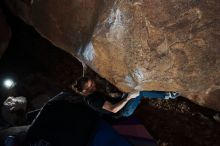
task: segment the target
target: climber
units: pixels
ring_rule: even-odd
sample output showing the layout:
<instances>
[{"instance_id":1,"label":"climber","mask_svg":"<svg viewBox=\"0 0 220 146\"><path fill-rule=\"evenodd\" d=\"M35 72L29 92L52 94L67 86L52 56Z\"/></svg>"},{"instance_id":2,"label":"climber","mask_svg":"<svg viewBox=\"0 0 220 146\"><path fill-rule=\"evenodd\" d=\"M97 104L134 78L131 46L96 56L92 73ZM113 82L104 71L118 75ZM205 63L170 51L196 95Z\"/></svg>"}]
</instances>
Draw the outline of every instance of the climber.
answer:
<instances>
[{"instance_id":1,"label":"climber","mask_svg":"<svg viewBox=\"0 0 220 146\"><path fill-rule=\"evenodd\" d=\"M180 95L179 93L173 92L153 91L140 91L129 93L130 94L125 93L121 96L117 98L114 98L107 95L101 93L97 91L96 84L96 83L92 78L86 77L81 77L72 84L72 89L79 94L82 95L84 100L87 104L90 107L96 111L101 113L103 114L107 114L118 117L127 117L133 114L133 113L140 103L142 98L151 98L170 99L174 99Z\"/></svg>"}]
</instances>

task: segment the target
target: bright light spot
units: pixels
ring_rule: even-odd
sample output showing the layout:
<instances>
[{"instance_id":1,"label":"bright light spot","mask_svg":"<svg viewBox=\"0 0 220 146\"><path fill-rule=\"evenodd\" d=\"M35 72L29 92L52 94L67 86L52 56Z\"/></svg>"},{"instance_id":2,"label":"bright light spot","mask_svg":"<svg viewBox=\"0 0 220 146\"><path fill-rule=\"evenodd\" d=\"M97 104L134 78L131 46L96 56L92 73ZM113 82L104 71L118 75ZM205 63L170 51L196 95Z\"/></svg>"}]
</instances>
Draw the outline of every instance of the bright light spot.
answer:
<instances>
[{"instance_id":1,"label":"bright light spot","mask_svg":"<svg viewBox=\"0 0 220 146\"><path fill-rule=\"evenodd\" d=\"M7 88L11 88L15 86L15 84L13 80L11 79L6 79L4 82L4 86Z\"/></svg>"}]
</instances>

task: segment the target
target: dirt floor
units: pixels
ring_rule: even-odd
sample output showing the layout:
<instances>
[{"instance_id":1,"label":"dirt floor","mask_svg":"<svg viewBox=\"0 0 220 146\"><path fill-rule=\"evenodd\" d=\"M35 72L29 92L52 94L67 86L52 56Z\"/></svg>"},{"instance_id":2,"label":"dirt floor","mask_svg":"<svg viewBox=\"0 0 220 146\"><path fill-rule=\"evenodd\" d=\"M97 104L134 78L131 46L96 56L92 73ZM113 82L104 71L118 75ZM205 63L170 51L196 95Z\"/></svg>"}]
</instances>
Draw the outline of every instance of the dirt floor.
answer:
<instances>
[{"instance_id":1,"label":"dirt floor","mask_svg":"<svg viewBox=\"0 0 220 146\"><path fill-rule=\"evenodd\" d=\"M12 76L18 81L18 89L14 92L5 91L1 86L0 92L1 100L5 99L9 94L22 95L28 97L29 105L29 111L40 106L51 97L61 91L70 89L70 83L82 74L82 67L80 63L70 55L52 45L52 44L38 35L33 28L28 26L18 19L14 17L8 17L8 21L12 28L12 32L13 36L9 48L1 59L0 66L0 80L7 76ZM149 100L145 99L141 104L135 114L143 123L160 146L220 146L220 124L212 118L217 112L201 107L181 97L175 100Z\"/></svg>"},{"instance_id":2,"label":"dirt floor","mask_svg":"<svg viewBox=\"0 0 220 146\"><path fill-rule=\"evenodd\" d=\"M144 100L141 105L136 112L136 114L141 120L160 146L220 146L220 123L213 119L213 117L217 112L199 106L182 97L177 98L179 99L171 100Z\"/></svg>"}]
</instances>

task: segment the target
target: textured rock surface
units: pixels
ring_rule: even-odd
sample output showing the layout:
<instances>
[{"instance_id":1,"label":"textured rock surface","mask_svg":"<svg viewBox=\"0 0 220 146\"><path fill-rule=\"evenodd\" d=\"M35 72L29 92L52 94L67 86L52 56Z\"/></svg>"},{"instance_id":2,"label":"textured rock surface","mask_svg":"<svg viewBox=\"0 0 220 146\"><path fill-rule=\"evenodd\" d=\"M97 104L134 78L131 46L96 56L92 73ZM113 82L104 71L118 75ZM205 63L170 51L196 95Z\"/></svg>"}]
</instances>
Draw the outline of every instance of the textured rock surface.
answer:
<instances>
[{"instance_id":1,"label":"textured rock surface","mask_svg":"<svg viewBox=\"0 0 220 146\"><path fill-rule=\"evenodd\" d=\"M99 11L101 7L102 0L70 0L66 1L54 0L5 0L6 5L8 5L11 10L14 14L19 15L26 22L34 26L36 30L53 43L66 51L70 53L76 53L77 48L83 47L89 39L93 31L93 29L97 21Z\"/></svg>"},{"instance_id":2,"label":"textured rock surface","mask_svg":"<svg viewBox=\"0 0 220 146\"><path fill-rule=\"evenodd\" d=\"M7 23L1 9L0 10L0 59L2 55L8 46L8 44L10 40L11 36L11 32L10 28Z\"/></svg>"},{"instance_id":3,"label":"textured rock surface","mask_svg":"<svg viewBox=\"0 0 220 146\"><path fill-rule=\"evenodd\" d=\"M135 0L131 1L121 0L108 1L96 0L91 1L87 0L62 1L56 0L43 0L45 1L27 0L22 1L16 0L6 0L11 10L25 21L35 27L35 29L57 46L72 54L82 60L94 70L119 88L124 91L130 91L136 89L141 90L145 89L154 90L172 90L182 92L184 96L197 103L220 111L220 26L220 0L172 0L168 1L160 0Z\"/></svg>"}]
</instances>

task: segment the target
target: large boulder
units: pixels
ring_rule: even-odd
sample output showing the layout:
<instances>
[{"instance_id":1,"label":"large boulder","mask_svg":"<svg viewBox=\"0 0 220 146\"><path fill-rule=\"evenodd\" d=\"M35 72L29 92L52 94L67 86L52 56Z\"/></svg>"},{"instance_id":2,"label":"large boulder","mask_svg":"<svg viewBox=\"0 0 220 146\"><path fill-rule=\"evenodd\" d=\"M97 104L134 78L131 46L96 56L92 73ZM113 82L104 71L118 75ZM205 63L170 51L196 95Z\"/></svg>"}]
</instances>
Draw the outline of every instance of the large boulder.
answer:
<instances>
[{"instance_id":1,"label":"large boulder","mask_svg":"<svg viewBox=\"0 0 220 146\"><path fill-rule=\"evenodd\" d=\"M33 0L26 0L22 1L18 0L6 0L7 4L14 13L18 15L25 21L35 27L37 31L57 46L72 54L83 62L90 66L92 69L115 85L123 91L142 90L171 90L180 92L189 99L201 105L220 111L220 13L220 0L171 0L167 1L161 0L135 0L131 1L123 0L109 0L105 1L101 0L74 0L70 1L50 0L39 1Z\"/></svg>"},{"instance_id":2,"label":"large boulder","mask_svg":"<svg viewBox=\"0 0 220 146\"><path fill-rule=\"evenodd\" d=\"M4 15L1 9L0 10L0 59L2 55L7 48L11 37L11 30L5 19Z\"/></svg>"}]
</instances>

